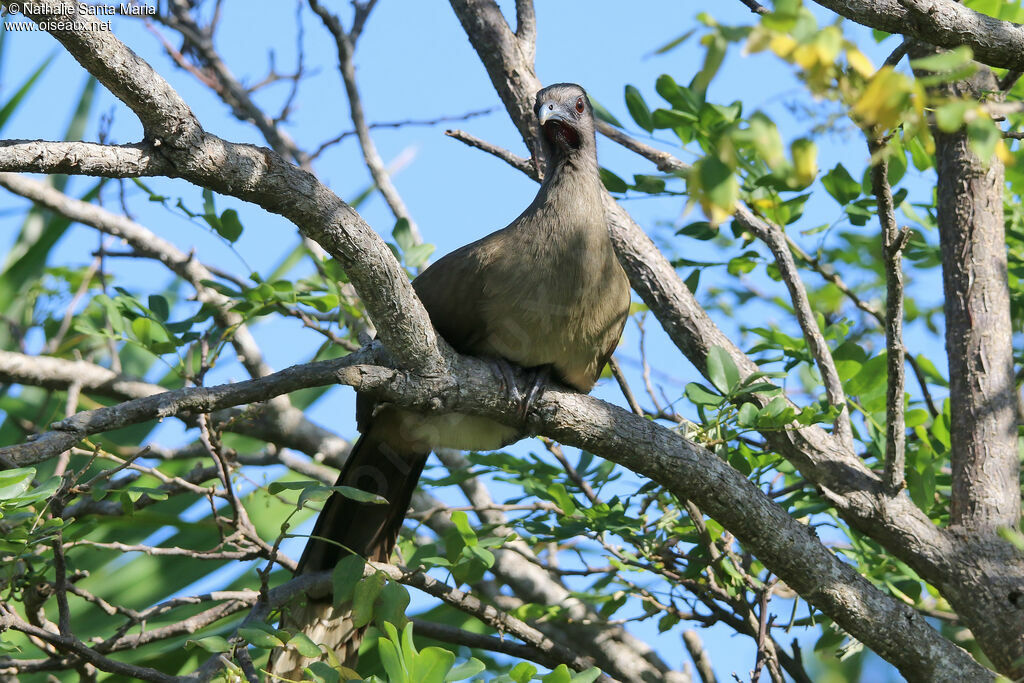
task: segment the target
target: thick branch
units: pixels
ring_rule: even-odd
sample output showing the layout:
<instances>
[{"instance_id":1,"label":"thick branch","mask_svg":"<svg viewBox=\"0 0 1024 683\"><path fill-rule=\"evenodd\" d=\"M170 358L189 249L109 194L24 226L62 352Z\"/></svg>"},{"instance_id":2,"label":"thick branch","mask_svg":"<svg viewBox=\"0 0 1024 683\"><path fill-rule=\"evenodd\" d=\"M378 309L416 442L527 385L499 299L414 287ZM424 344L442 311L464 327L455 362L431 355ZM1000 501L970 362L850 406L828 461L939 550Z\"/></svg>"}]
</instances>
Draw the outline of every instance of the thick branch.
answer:
<instances>
[{"instance_id":1,"label":"thick branch","mask_svg":"<svg viewBox=\"0 0 1024 683\"><path fill-rule=\"evenodd\" d=\"M233 406L261 401L303 388L333 384L338 369L346 365L373 360L378 346L342 358L292 367L262 378L214 387L197 387L174 390L128 401L112 406L81 412L51 426L53 430L25 443L0 448L0 461L9 466L27 466L53 457L77 444L83 438L129 425L172 416L194 413L207 413Z\"/></svg>"},{"instance_id":2,"label":"thick branch","mask_svg":"<svg viewBox=\"0 0 1024 683\"><path fill-rule=\"evenodd\" d=\"M773 572L858 639L896 665L904 675L913 680L961 680L973 677L987 681L994 677L968 655L929 627L916 611L881 592L823 546L811 529L793 520L742 475L714 455L658 425L590 397L549 389L538 403L527 425L533 431L606 458L660 483L682 499L693 500L728 529ZM412 399L417 410L441 403L447 408L507 420L509 404L496 377L486 372L463 376L440 393L421 387L407 375L384 368L347 367L338 372L342 381L377 398L401 403Z\"/></svg>"},{"instance_id":3,"label":"thick branch","mask_svg":"<svg viewBox=\"0 0 1024 683\"><path fill-rule=\"evenodd\" d=\"M66 174L124 178L154 176L176 177L177 173L172 165L158 155L154 147L146 143L123 145L106 145L84 142L52 142L36 140L0 140L0 171L14 171L53 174Z\"/></svg>"},{"instance_id":4,"label":"thick branch","mask_svg":"<svg viewBox=\"0 0 1024 683\"><path fill-rule=\"evenodd\" d=\"M532 111L534 94L540 89L540 82L536 75L533 62L534 46L531 40L533 34L528 30L524 30L522 36L517 36L509 27L496 3L491 0L450 0L451 5L478 55L483 63L492 83L509 113L526 146L534 157L538 158L537 131ZM520 9L520 18L525 16Z\"/></svg>"},{"instance_id":5,"label":"thick branch","mask_svg":"<svg viewBox=\"0 0 1024 683\"><path fill-rule=\"evenodd\" d=\"M943 276L946 341L950 378L952 471L951 523L973 529L993 529L998 526L1017 527L1020 515L1019 465L1011 321L1003 206L1004 170L999 158L981 159L974 154L965 128L949 134L936 129L937 209ZM981 68L971 79L935 88L938 96L979 98L998 87L992 70Z\"/></svg>"},{"instance_id":6,"label":"thick branch","mask_svg":"<svg viewBox=\"0 0 1024 683\"><path fill-rule=\"evenodd\" d=\"M122 662L106 657L83 643L73 636L57 634L28 623L4 605L0 610L0 629L12 629L50 644L61 650L72 654L104 671L110 672L132 680L153 681L158 683L178 681L177 677L163 673L151 668L138 666Z\"/></svg>"},{"instance_id":7,"label":"thick branch","mask_svg":"<svg viewBox=\"0 0 1024 683\"><path fill-rule=\"evenodd\" d=\"M728 464L663 427L589 397L549 389L532 413L527 427L571 445L580 447L656 480L680 498L693 500L726 526L777 575L861 641L897 665L910 678L922 676L932 680L951 680L948 675L985 677L984 670L965 653L934 631L910 608L883 594L824 547L807 527L796 522ZM263 378L220 387L184 389L79 414L59 424L62 429L44 435L35 442L0 450L0 454L20 463L58 454L84 435L186 411L203 412L260 399L274 393L327 383L332 376L372 396L425 411L442 409L484 415L506 422L516 414L501 383L481 360L456 357L454 377L418 376L384 367L352 364L356 359L368 360L374 347L343 359L299 366Z\"/></svg>"},{"instance_id":8,"label":"thick branch","mask_svg":"<svg viewBox=\"0 0 1024 683\"><path fill-rule=\"evenodd\" d=\"M818 4L863 25L891 33L911 36L927 44L949 48L967 44L972 48L975 59L990 66L1007 68L1019 71L1024 69L1024 26L985 15L950 0L813 0Z\"/></svg>"}]
</instances>

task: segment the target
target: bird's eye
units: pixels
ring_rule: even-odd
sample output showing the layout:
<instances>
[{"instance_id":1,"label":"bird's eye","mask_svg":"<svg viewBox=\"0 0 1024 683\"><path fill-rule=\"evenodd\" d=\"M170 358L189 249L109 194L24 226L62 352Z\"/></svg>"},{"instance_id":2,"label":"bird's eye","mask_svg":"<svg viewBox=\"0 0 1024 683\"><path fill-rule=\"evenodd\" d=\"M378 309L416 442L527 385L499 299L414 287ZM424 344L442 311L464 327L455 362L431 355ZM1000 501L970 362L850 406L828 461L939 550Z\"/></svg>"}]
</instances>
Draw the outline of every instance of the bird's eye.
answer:
<instances>
[{"instance_id":1,"label":"bird's eye","mask_svg":"<svg viewBox=\"0 0 1024 683\"><path fill-rule=\"evenodd\" d=\"M577 99L575 106L577 112L581 114L583 113L585 109L584 99L582 96Z\"/></svg>"}]
</instances>

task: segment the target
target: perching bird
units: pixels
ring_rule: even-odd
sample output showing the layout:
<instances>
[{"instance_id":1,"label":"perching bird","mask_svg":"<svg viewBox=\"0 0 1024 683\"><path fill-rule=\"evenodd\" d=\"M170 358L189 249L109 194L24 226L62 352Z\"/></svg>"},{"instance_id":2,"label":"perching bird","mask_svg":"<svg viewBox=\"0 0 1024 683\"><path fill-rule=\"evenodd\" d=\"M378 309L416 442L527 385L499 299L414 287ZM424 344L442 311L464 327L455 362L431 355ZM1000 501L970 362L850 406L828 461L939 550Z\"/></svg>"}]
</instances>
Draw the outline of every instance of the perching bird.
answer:
<instances>
[{"instance_id":1,"label":"perching bird","mask_svg":"<svg viewBox=\"0 0 1024 683\"><path fill-rule=\"evenodd\" d=\"M556 84L537 92L535 109L547 171L536 198L512 224L439 259L412 282L438 333L460 353L534 369L586 394L593 387L620 338L630 306L629 284L609 240L602 203L603 188L598 171L593 113L585 91L576 84ZM434 447L493 451L522 437L516 429L485 418L457 414L427 415L357 397L357 421L361 433L336 482L385 496L388 505L361 503L334 493L322 511L298 567L301 573L332 569L349 551L375 561L388 561L427 456ZM285 611L281 626L302 629L313 641L336 650L339 661L353 666L361 637L344 607L334 609L329 601L311 601ZM291 649L278 653L272 671L288 679L301 679L301 668L310 662Z\"/></svg>"}]
</instances>

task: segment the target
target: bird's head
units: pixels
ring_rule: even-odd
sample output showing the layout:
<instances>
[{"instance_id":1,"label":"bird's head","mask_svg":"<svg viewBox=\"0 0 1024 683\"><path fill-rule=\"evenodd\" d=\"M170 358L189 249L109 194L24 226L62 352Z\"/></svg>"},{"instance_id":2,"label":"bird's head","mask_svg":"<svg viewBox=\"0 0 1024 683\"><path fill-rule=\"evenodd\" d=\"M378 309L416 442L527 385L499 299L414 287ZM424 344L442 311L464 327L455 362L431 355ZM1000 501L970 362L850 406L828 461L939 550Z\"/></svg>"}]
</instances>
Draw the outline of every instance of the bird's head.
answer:
<instances>
[{"instance_id":1,"label":"bird's head","mask_svg":"<svg viewBox=\"0 0 1024 683\"><path fill-rule=\"evenodd\" d=\"M579 84L561 83L549 86L539 91L536 96L535 111L541 131L541 139L546 157L550 159L564 158L581 151L592 155L596 147L593 111L585 90Z\"/></svg>"}]
</instances>

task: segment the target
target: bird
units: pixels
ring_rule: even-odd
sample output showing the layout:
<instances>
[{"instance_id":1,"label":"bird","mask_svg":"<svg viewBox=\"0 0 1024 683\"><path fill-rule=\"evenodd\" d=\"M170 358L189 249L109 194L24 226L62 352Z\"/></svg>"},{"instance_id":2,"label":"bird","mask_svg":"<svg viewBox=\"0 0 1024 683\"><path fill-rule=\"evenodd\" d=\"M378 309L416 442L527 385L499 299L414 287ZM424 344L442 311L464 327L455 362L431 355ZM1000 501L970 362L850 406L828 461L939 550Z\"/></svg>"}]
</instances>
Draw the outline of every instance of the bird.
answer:
<instances>
[{"instance_id":1,"label":"bird","mask_svg":"<svg viewBox=\"0 0 1024 683\"><path fill-rule=\"evenodd\" d=\"M411 283L437 331L457 352L487 359L501 372L511 396L519 396L509 371L511 363L534 372L534 385L522 403L524 412L542 384L549 378L585 394L592 389L621 338L630 307L630 285L610 242L602 200L604 191L597 160L594 112L586 91L575 83L558 83L537 91L534 110L545 167L542 183L533 202L508 226L447 254L423 270ZM484 451L499 449L523 437L519 429L487 418L456 413L427 415L358 395L356 414L360 434L339 474L337 485L357 488L384 497L388 504L361 502L336 491L324 505L298 565L298 573L328 570L352 552L372 561L389 561L412 495L430 452L437 448ZM281 627L302 631L315 642L334 650L343 665L354 667L361 636L345 606L311 599L285 610ZM271 667L274 674L295 680L309 661L291 649L277 652Z\"/></svg>"}]
</instances>

